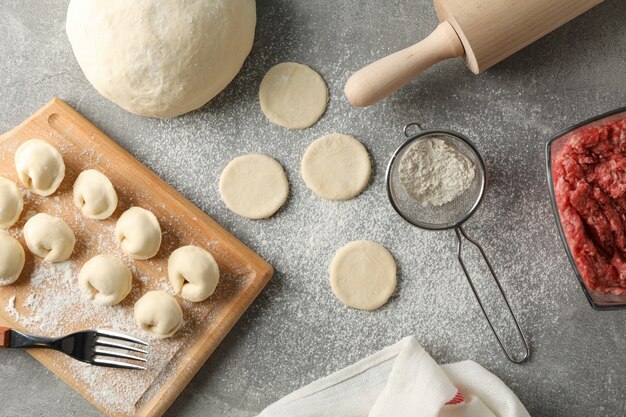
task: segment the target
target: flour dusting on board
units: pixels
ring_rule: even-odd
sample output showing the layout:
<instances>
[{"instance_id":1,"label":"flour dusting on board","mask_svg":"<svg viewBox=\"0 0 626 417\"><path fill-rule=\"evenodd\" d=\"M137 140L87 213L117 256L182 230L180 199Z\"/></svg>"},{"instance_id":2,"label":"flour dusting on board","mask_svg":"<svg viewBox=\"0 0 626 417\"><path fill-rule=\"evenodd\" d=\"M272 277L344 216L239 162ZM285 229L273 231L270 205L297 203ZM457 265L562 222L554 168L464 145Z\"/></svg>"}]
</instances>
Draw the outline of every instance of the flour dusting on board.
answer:
<instances>
[{"instance_id":1,"label":"flour dusting on board","mask_svg":"<svg viewBox=\"0 0 626 417\"><path fill-rule=\"evenodd\" d=\"M15 285L4 287L0 290L0 298L4 305L0 314L10 325L36 335L55 337L86 329L112 329L150 342L147 371L140 372L92 366L72 359L59 353L53 353L57 374L80 387L86 397L110 414L133 415L161 389L164 381L170 382L180 369L187 372L200 364L186 361L186 351L203 342L207 331L215 329L228 304L236 301L249 284L251 275L247 265L242 265L228 259L221 264L222 272L216 293L205 302L195 303L179 300L184 313L185 324L173 338L162 340L152 339L137 328L133 313L134 303L149 290L162 290L175 295L167 278L167 258L172 251L181 245L192 244L204 247L224 261L227 252L221 243L200 234L196 227L197 216L190 219L180 217L164 202L156 202L143 190L125 188L113 177L117 174L107 172L109 162L102 158L97 149L81 148L52 133L46 140L57 144L65 159L68 170L60 189L54 196L44 198L25 191L25 213L15 227L7 231L23 243L23 226L28 219L41 211L60 217L71 227L78 241L70 261L48 264L28 252L25 270ZM133 288L128 297L116 306L107 307L95 305L82 294L77 282L78 273L85 261L98 254L112 254L123 260L129 267L133 275ZM162 246L156 257L146 261L134 261L124 254L115 238L115 222L121 213L132 205L142 205L156 213L163 230ZM120 197L120 205L111 219L96 221L84 218L72 203L71 186L79 171L88 168L99 169L110 177ZM0 175L16 181L11 162L14 147L10 145L0 150Z\"/></svg>"}]
</instances>

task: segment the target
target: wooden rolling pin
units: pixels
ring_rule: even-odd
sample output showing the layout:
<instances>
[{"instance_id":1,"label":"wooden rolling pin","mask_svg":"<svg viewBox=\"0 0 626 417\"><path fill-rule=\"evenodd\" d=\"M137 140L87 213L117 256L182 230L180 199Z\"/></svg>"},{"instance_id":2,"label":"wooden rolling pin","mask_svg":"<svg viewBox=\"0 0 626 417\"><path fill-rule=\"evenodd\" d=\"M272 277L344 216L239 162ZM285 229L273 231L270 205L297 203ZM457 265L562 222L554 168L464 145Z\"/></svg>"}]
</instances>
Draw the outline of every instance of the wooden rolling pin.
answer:
<instances>
[{"instance_id":1,"label":"wooden rolling pin","mask_svg":"<svg viewBox=\"0 0 626 417\"><path fill-rule=\"evenodd\" d=\"M431 66L446 59L463 56L466 64L473 73L478 74L552 31L598 4L604 0L434 0L434 6L440 23L433 33L419 43L381 59L360 70L351 76L345 85L345 94L352 105L362 107L370 105L388 96Z\"/></svg>"}]
</instances>

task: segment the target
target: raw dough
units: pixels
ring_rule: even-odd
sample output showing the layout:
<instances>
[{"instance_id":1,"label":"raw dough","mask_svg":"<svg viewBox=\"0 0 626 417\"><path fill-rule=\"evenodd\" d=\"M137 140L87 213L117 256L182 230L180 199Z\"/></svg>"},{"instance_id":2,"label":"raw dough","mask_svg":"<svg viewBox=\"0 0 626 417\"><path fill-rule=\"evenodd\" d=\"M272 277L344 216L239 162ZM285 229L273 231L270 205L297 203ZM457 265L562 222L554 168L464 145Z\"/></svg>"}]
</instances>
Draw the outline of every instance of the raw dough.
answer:
<instances>
[{"instance_id":1,"label":"raw dough","mask_svg":"<svg viewBox=\"0 0 626 417\"><path fill-rule=\"evenodd\" d=\"M321 198L332 200L347 200L355 197L362 192L369 182L371 171L371 164L368 153L364 146L354 138L343 134L334 133L319 138L310 144L304 154L301 165L301 172L306 185Z\"/></svg>"},{"instance_id":2,"label":"raw dough","mask_svg":"<svg viewBox=\"0 0 626 417\"><path fill-rule=\"evenodd\" d=\"M9 228L15 224L21 215L23 208L23 195L14 182L0 176L0 229L5 229Z\"/></svg>"},{"instance_id":3,"label":"raw dough","mask_svg":"<svg viewBox=\"0 0 626 417\"><path fill-rule=\"evenodd\" d=\"M44 261L52 263L57 262L61 262L69 259L73 251L76 239L72 230L62 219L45 213L39 213L28 220L25 225L23 231L26 243L30 251L37 256L44 258Z\"/></svg>"},{"instance_id":4,"label":"raw dough","mask_svg":"<svg viewBox=\"0 0 626 417\"><path fill-rule=\"evenodd\" d=\"M116 225L115 231L117 239L120 243L124 252L134 259L143 260L151 258L155 256L160 248L162 236L159 222L152 212L138 207L132 207L121 215Z\"/></svg>"},{"instance_id":5,"label":"raw dough","mask_svg":"<svg viewBox=\"0 0 626 417\"><path fill-rule=\"evenodd\" d=\"M169 279L177 294L180 294L182 298L194 302L200 302L212 295L218 283L220 274L218 266L211 254L202 248L195 246L186 246L176 249L171 255L168 262L168 273Z\"/></svg>"},{"instance_id":6,"label":"raw dough","mask_svg":"<svg viewBox=\"0 0 626 417\"><path fill-rule=\"evenodd\" d=\"M0 286L10 285L18 279L23 269L25 262L25 253L21 244L13 237L7 234L0 232Z\"/></svg>"},{"instance_id":7,"label":"raw dough","mask_svg":"<svg viewBox=\"0 0 626 417\"><path fill-rule=\"evenodd\" d=\"M79 285L86 297L98 305L109 306L117 304L123 300L130 292L132 288L132 275L127 265L115 256L102 254L92 258L84 264L79 273L78 278Z\"/></svg>"},{"instance_id":8,"label":"raw dough","mask_svg":"<svg viewBox=\"0 0 626 417\"><path fill-rule=\"evenodd\" d=\"M316 123L326 110L328 99L328 89L322 77L308 66L292 62L277 64L267 72L260 85L259 92L260 106L266 117L273 123L291 129L306 129Z\"/></svg>"},{"instance_id":9,"label":"raw dough","mask_svg":"<svg viewBox=\"0 0 626 417\"><path fill-rule=\"evenodd\" d=\"M369 241L352 241L337 251L330 265L330 281L333 292L340 301L348 306L363 310L374 310L384 305L396 289L396 264L390 252L379 244Z\"/></svg>"},{"instance_id":10,"label":"raw dough","mask_svg":"<svg viewBox=\"0 0 626 417\"><path fill-rule=\"evenodd\" d=\"M152 0L72 0L68 7L66 27L68 37L77 60L88 80L104 96L130 112L145 116L168 117L179 115L201 107L226 87L239 71L252 46L256 21L256 6L254 0L163 0L156 2Z\"/></svg>"},{"instance_id":11,"label":"raw dough","mask_svg":"<svg viewBox=\"0 0 626 417\"><path fill-rule=\"evenodd\" d=\"M138 327L147 333L157 338L167 338L172 336L179 330L183 323L183 315L182 310L175 298L163 291L150 291L140 298L136 303L134 307L134 315Z\"/></svg>"},{"instance_id":12,"label":"raw dough","mask_svg":"<svg viewBox=\"0 0 626 417\"><path fill-rule=\"evenodd\" d=\"M60 185L65 175L65 165L62 156L56 148L49 144L39 139L32 139L22 144L17 150L15 156L15 163L18 176L23 185L29 190L41 196L48 196L54 193Z\"/></svg>"},{"instance_id":13,"label":"raw dough","mask_svg":"<svg viewBox=\"0 0 626 417\"><path fill-rule=\"evenodd\" d=\"M98 171L92 169L81 172L74 184L73 189L73 197L75 206L80 209L83 215L88 218L100 220L110 217L116 209L118 202L118 198L115 190L110 180L103 174Z\"/></svg>"},{"instance_id":14,"label":"raw dough","mask_svg":"<svg viewBox=\"0 0 626 417\"><path fill-rule=\"evenodd\" d=\"M239 215L252 219L261 219L269 217L275 213L287 200L289 188L287 177L281 165L273 159L265 155L259 154L251 154L238 157L231 161L222 172L219 186L221 197L228 208Z\"/></svg>"}]
</instances>

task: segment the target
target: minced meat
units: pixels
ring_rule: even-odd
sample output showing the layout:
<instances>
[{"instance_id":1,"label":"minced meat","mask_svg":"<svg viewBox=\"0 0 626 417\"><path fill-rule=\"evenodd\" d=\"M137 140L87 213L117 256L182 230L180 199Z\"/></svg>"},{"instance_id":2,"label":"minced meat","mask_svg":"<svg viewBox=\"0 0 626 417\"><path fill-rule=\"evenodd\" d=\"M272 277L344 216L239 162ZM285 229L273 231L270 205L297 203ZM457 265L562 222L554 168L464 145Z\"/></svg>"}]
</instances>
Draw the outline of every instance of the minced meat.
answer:
<instances>
[{"instance_id":1,"label":"minced meat","mask_svg":"<svg viewBox=\"0 0 626 417\"><path fill-rule=\"evenodd\" d=\"M565 144L556 157L552 170L555 186L556 201L564 232L577 267L586 285L589 289L603 293L621 295L626 293L626 119L620 119L600 126L586 127L575 133Z\"/></svg>"}]
</instances>

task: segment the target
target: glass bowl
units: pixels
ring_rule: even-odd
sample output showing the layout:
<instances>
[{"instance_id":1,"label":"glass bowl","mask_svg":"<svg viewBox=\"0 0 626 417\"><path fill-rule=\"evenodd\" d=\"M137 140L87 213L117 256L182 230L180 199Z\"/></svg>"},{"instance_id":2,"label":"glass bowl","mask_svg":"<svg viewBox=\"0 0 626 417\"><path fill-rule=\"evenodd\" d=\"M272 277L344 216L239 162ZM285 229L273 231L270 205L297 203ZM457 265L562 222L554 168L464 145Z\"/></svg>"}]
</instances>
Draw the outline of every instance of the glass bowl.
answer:
<instances>
[{"instance_id":1,"label":"glass bowl","mask_svg":"<svg viewBox=\"0 0 626 417\"><path fill-rule=\"evenodd\" d=\"M568 258L578 280L583 290L586 297L593 308L597 310L626 309L626 295L622 295L604 294L590 289L586 285L576 265L564 232L556 202L554 179L552 173L552 166L557 155L567 140L581 129L590 126L594 126L601 125L614 120L626 118L626 107L623 107L600 115L587 120L572 127L552 137L546 144L546 161L548 184L552 208L556 221L558 230Z\"/></svg>"}]
</instances>

